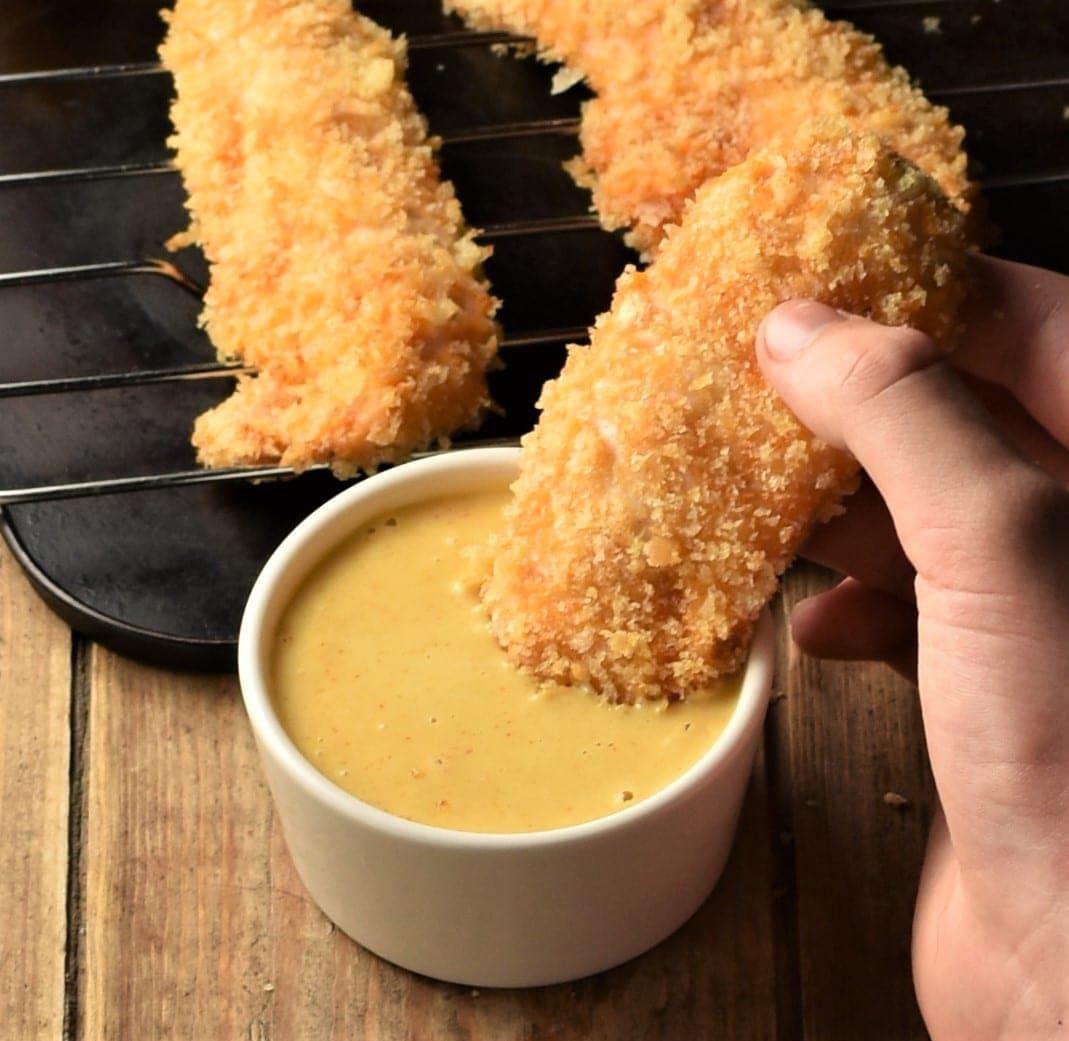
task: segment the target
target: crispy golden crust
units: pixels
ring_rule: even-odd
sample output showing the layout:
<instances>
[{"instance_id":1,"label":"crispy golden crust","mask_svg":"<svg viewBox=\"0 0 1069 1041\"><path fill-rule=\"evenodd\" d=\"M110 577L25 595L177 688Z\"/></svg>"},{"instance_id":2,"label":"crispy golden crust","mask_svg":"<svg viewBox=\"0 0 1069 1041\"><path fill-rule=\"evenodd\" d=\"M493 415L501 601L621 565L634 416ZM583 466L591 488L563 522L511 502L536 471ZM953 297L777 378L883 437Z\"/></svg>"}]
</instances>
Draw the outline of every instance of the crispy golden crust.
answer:
<instances>
[{"instance_id":1,"label":"crispy golden crust","mask_svg":"<svg viewBox=\"0 0 1069 1041\"><path fill-rule=\"evenodd\" d=\"M175 78L173 147L188 191L192 228L179 240L200 242L212 267L202 320L221 357L247 361L258 374L241 379L233 396L197 420L193 439L202 462L214 466L276 461L299 468L325 461L346 472L396 460L478 420L488 401L484 373L496 353L495 305L479 272L487 251L474 244L450 185L441 182L424 123L403 83L405 48L384 30L352 11L348 0L177 0L160 56Z\"/></svg>"},{"instance_id":2,"label":"crispy golden crust","mask_svg":"<svg viewBox=\"0 0 1069 1041\"><path fill-rule=\"evenodd\" d=\"M478 26L507 28L536 37L545 57L563 62L586 78L598 96L585 106L581 128L582 158L571 167L579 182L593 189L594 205L606 228L629 228L628 241L647 256L654 254L666 226L677 221L687 201L704 182L813 117L838 114L857 129L885 136L894 149L937 179L947 197L966 210L973 191L967 177L961 129L950 125L946 110L930 104L900 68L890 68L874 39L843 22L831 22L818 10L787 0L585 0L449 0L447 5Z\"/></svg>"},{"instance_id":3,"label":"crispy golden crust","mask_svg":"<svg viewBox=\"0 0 1069 1041\"><path fill-rule=\"evenodd\" d=\"M812 524L831 515L855 483L857 468L850 456L819 441L801 427L760 375L753 355L754 333L769 308L791 297L811 297L889 324L912 324L947 342L962 289L956 270L965 249L961 214L943 198L933 182L870 135L852 137L838 120L805 129L787 153L760 152L702 188L648 270L623 273L610 311L599 318L589 347L572 347L563 374L543 391L541 420L523 444L521 470L503 530L488 549L483 595L495 635L514 661L548 679L588 683L615 700L681 696L740 666L756 618Z\"/></svg>"}]
</instances>

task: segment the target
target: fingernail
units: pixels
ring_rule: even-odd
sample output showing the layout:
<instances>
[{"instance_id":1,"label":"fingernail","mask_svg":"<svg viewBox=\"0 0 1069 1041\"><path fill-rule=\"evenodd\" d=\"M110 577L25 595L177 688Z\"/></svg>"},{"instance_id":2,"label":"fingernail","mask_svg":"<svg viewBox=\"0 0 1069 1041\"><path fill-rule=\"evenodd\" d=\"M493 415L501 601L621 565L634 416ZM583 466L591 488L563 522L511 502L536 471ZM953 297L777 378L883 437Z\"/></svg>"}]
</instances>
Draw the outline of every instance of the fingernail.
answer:
<instances>
[{"instance_id":1,"label":"fingernail","mask_svg":"<svg viewBox=\"0 0 1069 1041\"><path fill-rule=\"evenodd\" d=\"M811 343L820 329L829 324L845 320L845 316L830 306L812 301L793 301L780 305L767 315L759 328L758 341L774 360L789 361Z\"/></svg>"}]
</instances>

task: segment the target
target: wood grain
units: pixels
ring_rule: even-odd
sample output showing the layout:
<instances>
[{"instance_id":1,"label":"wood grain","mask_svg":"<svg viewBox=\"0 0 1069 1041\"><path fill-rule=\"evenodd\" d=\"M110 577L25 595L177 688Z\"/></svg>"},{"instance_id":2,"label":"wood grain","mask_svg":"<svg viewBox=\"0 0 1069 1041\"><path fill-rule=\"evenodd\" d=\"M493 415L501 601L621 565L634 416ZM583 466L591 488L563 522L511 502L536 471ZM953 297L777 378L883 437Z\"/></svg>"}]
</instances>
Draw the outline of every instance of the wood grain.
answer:
<instances>
[{"instance_id":1,"label":"wood grain","mask_svg":"<svg viewBox=\"0 0 1069 1041\"><path fill-rule=\"evenodd\" d=\"M365 1038L371 1041L432 1038L513 1041L530 1038L648 1038L652 1041L727 1036L775 1039L768 819L761 776L757 776L741 822L737 848L719 888L691 922L649 955L611 972L575 984L527 991L476 991L416 977L369 954L331 926L305 895L281 838L232 679L168 675L95 650L92 656L85 858L86 965L79 1007L85 1037Z\"/></svg>"},{"instance_id":2,"label":"wood grain","mask_svg":"<svg viewBox=\"0 0 1069 1041\"><path fill-rule=\"evenodd\" d=\"M0 837L0 1038L18 1041L59 1037L63 1028L65 1000L66 897L68 832L71 682L70 631L53 617L32 591L5 547L0 546Z\"/></svg>"},{"instance_id":3,"label":"wood grain","mask_svg":"<svg viewBox=\"0 0 1069 1041\"><path fill-rule=\"evenodd\" d=\"M6 695L0 703L4 890L0 905L0 1038L120 1037L504 1041L641 1038L659 1041L729 1037L786 1041L924 1037L909 981L908 940L913 893L931 800L914 689L880 667L813 663L796 655L784 633L775 699L733 855L721 884L692 921L654 951L618 969L572 984L527 991L476 991L416 977L369 954L331 926L302 891L278 828L233 678L172 673L137 665L94 646L72 677L70 633L37 600L5 553L0 561L0 660ZM827 583L821 573L803 568L788 577L787 605ZM887 791L908 800L902 807L886 804ZM85 740L72 748L70 720Z\"/></svg>"},{"instance_id":4,"label":"wood grain","mask_svg":"<svg viewBox=\"0 0 1069 1041\"><path fill-rule=\"evenodd\" d=\"M271 811L252 744L241 725L241 709L233 679L167 673L133 664L98 648L92 654L89 673L91 688L87 773L88 802L85 829L85 961L79 1007L85 1037L203 1038L244 1037L270 997L262 988L269 978L265 955L272 887L267 844Z\"/></svg>"},{"instance_id":5,"label":"wood grain","mask_svg":"<svg viewBox=\"0 0 1069 1041\"><path fill-rule=\"evenodd\" d=\"M727 872L710 900L686 926L654 951L615 970L572 984L526 991L476 991L416 977L375 958L332 927L307 898L284 847L233 677L186 675L139 666L94 646L72 679L70 633L41 606L5 555L0 568L0 659L7 695L0 704L4 832L0 855L8 884L0 901L2 1038L120 1037L505 1041L641 1038L659 1041L729 1037L783 1041L924 1037L909 977L908 936L914 886L931 799L913 688L879 667L820 664L800 658L786 639L765 741ZM799 568L787 581L787 604L826 584L822 574ZM71 746L70 723L83 715L72 692L84 691L84 745ZM904 807L886 804L887 791L905 797Z\"/></svg>"},{"instance_id":6,"label":"wood grain","mask_svg":"<svg viewBox=\"0 0 1069 1041\"><path fill-rule=\"evenodd\" d=\"M805 657L785 638L780 656L784 698L774 716L780 825L792 851L797 896L800 1014L805 1038L923 1039L926 1035L914 998L908 957L913 905L933 799L916 688L880 664L821 662ZM782 600L784 613L800 599L828 586L828 577L817 569L798 565L789 577Z\"/></svg>"}]
</instances>

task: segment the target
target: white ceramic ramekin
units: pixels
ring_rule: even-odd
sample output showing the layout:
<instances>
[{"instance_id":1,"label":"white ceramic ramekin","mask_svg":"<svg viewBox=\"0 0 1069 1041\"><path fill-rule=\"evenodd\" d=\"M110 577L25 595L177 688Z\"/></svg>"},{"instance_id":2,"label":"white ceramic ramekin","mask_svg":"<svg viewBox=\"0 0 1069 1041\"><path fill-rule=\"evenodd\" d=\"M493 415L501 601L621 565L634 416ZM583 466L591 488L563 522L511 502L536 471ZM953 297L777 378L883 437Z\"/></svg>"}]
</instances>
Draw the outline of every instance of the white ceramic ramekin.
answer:
<instances>
[{"instance_id":1,"label":"white ceramic ramekin","mask_svg":"<svg viewBox=\"0 0 1069 1041\"><path fill-rule=\"evenodd\" d=\"M736 711L722 736L690 770L654 796L610 816L577 825L533 833L493 834L453 831L401 819L366 804L332 784L303 757L280 725L270 701L270 653L280 612L308 571L350 532L374 516L429 496L472 490L515 477L517 449L495 448L456 451L395 467L344 490L301 523L268 560L250 595L239 638L239 675L245 703L290 851L309 894L330 919L359 943L392 962L431 977L476 986L530 986L575 979L619 964L653 947L693 914L713 888L728 856L767 707L774 657L773 627L767 613L759 624Z\"/></svg>"}]
</instances>

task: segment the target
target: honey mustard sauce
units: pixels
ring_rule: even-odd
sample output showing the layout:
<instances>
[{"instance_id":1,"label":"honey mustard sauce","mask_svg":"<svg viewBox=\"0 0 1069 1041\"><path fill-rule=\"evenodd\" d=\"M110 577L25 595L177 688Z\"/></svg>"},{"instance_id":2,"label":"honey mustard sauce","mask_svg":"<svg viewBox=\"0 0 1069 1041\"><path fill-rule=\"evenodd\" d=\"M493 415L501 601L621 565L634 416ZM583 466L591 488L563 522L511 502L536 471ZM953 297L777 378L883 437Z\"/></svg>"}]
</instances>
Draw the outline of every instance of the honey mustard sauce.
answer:
<instances>
[{"instance_id":1,"label":"honey mustard sauce","mask_svg":"<svg viewBox=\"0 0 1069 1041\"><path fill-rule=\"evenodd\" d=\"M708 750L727 723L737 702L739 679L733 678L681 702L614 706L586 690L547 685L511 665L490 634L465 549L482 543L497 523L509 493L505 486L410 505L365 524L325 558L304 581L285 610L277 633L272 672L273 699L280 721L304 756L331 781L364 801L400 817L447 828L485 832L524 832L555 828L604 816L649 797L688 769Z\"/></svg>"}]
</instances>

